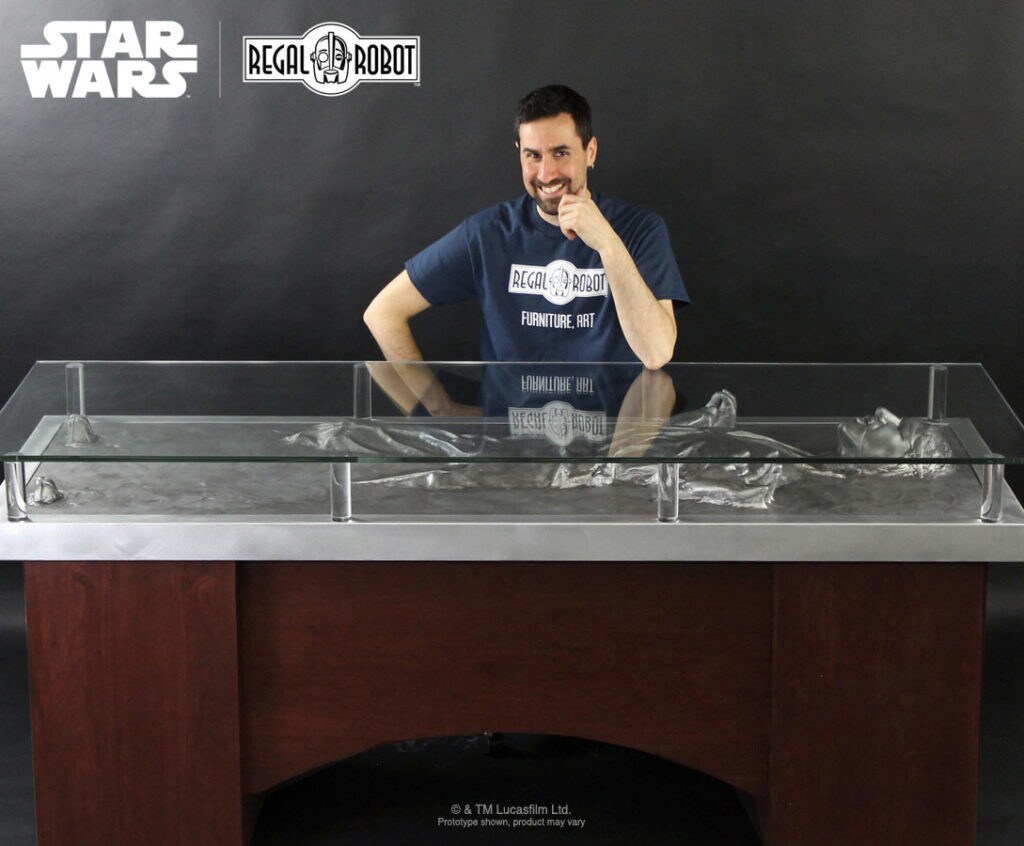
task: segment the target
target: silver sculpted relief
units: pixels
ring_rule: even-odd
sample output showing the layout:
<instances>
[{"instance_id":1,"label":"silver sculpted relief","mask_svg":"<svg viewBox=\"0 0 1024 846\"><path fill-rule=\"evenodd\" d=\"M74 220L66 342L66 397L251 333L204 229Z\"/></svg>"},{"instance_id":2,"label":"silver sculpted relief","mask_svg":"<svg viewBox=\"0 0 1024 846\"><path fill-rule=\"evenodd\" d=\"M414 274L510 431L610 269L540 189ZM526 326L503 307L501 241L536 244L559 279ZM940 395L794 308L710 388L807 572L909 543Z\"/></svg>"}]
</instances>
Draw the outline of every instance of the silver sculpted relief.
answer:
<instances>
[{"instance_id":1,"label":"silver sculpted relief","mask_svg":"<svg viewBox=\"0 0 1024 846\"><path fill-rule=\"evenodd\" d=\"M838 455L852 461L822 465L811 453L763 434L737 428L737 400L729 390L719 390L702 408L669 417L654 426L639 426L616 448L631 456L655 455L677 459L680 467L679 499L721 506L766 509L772 505L778 488L812 477L842 478L867 475L932 478L950 473L950 465L897 460L902 458L923 460L952 457L952 450L939 427L921 419L901 418L883 407L871 415L843 421L838 425ZM517 462L515 448L502 438L477 432L457 432L439 425L384 424L351 418L337 423L320 424L284 438L287 444L318 450L371 456L390 455L398 461L447 458L454 463L409 466L384 465L357 484L397 486L419 490L506 489L573 489L621 484L655 487L659 464L615 461L589 461L531 462L528 456Z\"/></svg>"}]
</instances>

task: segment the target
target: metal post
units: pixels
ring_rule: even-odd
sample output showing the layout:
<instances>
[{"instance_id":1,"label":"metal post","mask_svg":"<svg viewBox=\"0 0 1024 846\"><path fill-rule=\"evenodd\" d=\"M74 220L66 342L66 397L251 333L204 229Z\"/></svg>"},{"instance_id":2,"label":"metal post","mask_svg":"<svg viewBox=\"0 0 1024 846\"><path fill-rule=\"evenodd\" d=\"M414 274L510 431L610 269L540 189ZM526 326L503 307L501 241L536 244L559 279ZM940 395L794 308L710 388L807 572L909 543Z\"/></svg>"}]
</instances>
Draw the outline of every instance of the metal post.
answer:
<instances>
[{"instance_id":1,"label":"metal post","mask_svg":"<svg viewBox=\"0 0 1024 846\"><path fill-rule=\"evenodd\" d=\"M945 365L931 365L929 372L929 388L928 419L932 421L940 421L945 419L947 403L947 388L948 370Z\"/></svg>"},{"instance_id":2,"label":"metal post","mask_svg":"<svg viewBox=\"0 0 1024 846\"><path fill-rule=\"evenodd\" d=\"M980 515L981 520L985 522L997 522L1001 519L1002 505L1002 493L1005 465L1002 455L991 454L984 456L990 461L983 466L982 501Z\"/></svg>"},{"instance_id":3,"label":"metal post","mask_svg":"<svg viewBox=\"0 0 1024 846\"><path fill-rule=\"evenodd\" d=\"M679 463L661 463L658 468L657 494L658 502L658 520L662 522L677 522L679 517Z\"/></svg>"},{"instance_id":4,"label":"metal post","mask_svg":"<svg viewBox=\"0 0 1024 846\"><path fill-rule=\"evenodd\" d=\"M372 410L371 406L372 382L368 366L364 361L354 364L353 374L354 378L353 389L353 417L360 419L367 419L371 417Z\"/></svg>"},{"instance_id":5,"label":"metal post","mask_svg":"<svg viewBox=\"0 0 1024 846\"><path fill-rule=\"evenodd\" d=\"M67 403L67 416L80 415L84 417L86 413L85 394L84 367L83 363L70 363L65 366Z\"/></svg>"},{"instance_id":6,"label":"metal post","mask_svg":"<svg viewBox=\"0 0 1024 846\"><path fill-rule=\"evenodd\" d=\"M28 515L25 479L25 466L23 461L4 461L4 471L6 483L8 519L15 522L28 520Z\"/></svg>"},{"instance_id":7,"label":"metal post","mask_svg":"<svg viewBox=\"0 0 1024 846\"><path fill-rule=\"evenodd\" d=\"M331 513L332 520L339 522L349 522L352 518L351 475L351 462L337 462L329 465L330 477L330 491Z\"/></svg>"}]
</instances>

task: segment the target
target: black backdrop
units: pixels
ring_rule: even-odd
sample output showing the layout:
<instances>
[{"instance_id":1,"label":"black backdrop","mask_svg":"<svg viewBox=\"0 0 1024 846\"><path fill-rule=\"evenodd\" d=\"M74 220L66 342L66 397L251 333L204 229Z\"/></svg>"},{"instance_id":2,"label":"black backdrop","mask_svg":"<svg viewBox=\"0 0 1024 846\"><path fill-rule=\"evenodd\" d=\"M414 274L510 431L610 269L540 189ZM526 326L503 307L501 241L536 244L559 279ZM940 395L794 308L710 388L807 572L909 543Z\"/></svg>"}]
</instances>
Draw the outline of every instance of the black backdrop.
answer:
<instances>
[{"instance_id":1,"label":"black backdrop","mask_svg":"<svg viewBox=\"0 0 1024 846\"><path fill-rule=\"evenodd\" d=\"M592 101L600 147L594 187L655 208L666 218L694 304L683 314L677 359L775 361L981 361L1017 409L1024 409L1024 364L1021 359L1024 130L1024 4L1010 0L763 2L756 0L489 2L478 0L0 0L0 398L7 397L35 359L362 359L376 354L359 316L367 302L408 257L469 213L521 191L511 129L513 103L528 89L557 80L578 88ZM48 20L177 20L198 49L198 74L189 77L188 97L170 100L31 99L20 64L20 45L38 43ZM243 35L300 35L316 23L335 20L365 34L419 35L422 49L421 86L364 84L340 98L320 97L299 85L242 83ZM473 358L477 352L470 307L425 314L416 329L429 358ZM998 675L987 682L990 725L1015 726L1024 692ZM991 594L990 625L1023 620L1016 583L999 567L1005 589ZM1019 812L1019 759L1009 752L1004 769L1009 805L988 804L989 819ZM1013 628L1011 653L1021 655L1021 635Z\"/></svg>"},{"instance_id":2,"label":"black backdrop","mask_svg":"<svg viewBox=\"0 0 1024 846\"><path fill-rule=\"evenodd\" d=\"M510 125L515 100L528 89L556 80L575 86L592 100L600 150L592 185L662 212L695 303L683 314L677 358L696 360L956 360L984 362L1016 408L1024 408L1024 366L1020 361L1024 140L1024 5L1012 2L638 2L488 2L468 0L358 2L207 0L5 0L0 7L0 394L8 395L34 359L46 358L233 359L362 359L376 353L360 319L364 305L410 256L467 214L522 190ZM44 23L58 19L178 20L198 50L198 70L181 99L32 99L20 66L20 45L41 42ZM246 84L241 79L243 35L300 35L315 24L335 19L362 33L421 36L421 85L364 83L343 97L321 97L297 84ZM425 314L416 329L428 358L473 358L477 352L471 307Z\"/></svg>"}]
</instances>

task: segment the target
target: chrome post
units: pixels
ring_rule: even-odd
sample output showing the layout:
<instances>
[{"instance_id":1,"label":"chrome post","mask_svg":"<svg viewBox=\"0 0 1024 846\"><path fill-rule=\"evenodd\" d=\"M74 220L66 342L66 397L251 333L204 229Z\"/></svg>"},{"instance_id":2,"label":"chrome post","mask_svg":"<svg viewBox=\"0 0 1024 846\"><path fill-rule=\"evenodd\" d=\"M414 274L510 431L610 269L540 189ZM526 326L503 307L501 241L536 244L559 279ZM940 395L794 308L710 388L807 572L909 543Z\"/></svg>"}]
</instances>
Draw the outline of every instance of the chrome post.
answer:
<instances>
[{"instance_id":1,"label":"chrome post","mask_svg":"<svg viewBox=\"0 0 1024 846\"><path fill-rule=\"evenodd\" d=\"M372 381L367 363L359 362L354 365L353 374L354 378L353 389L353 418L366 419L372 416L371 400L372 390Z\"/></svg>"},{"instance_id":2,"label":"chrome post","mask_svg":"<svg viewBox=\"0 0 1024 846\"><path fill-rule=\"evenodd\" d=\"M940 421L946 418L948 368L944 365L931 365L929 372L929 386L928 419L932 421Z\"/></svg>"},{"instance_id":3,"label":"chrome post","mask_svg":"<svg viewBox=\"0 0 1024 846\"><path fill-rule=\"evenodd\" d=\"M25 466L23 461L4 461L4 470L6 485L8 520L15 522L28 520L28 515L26 491Z\"/></svg>"},{"instance_id":4,"label":"chrome post","mask_svg":"<svg viewBox=\"0 0 1024 846\"><path fill-rule=\"evenodd\" d=\"M983 466L982 501L980 515L981 520L985 522L997 522L1001 519L1002 505L1002 492L1005 469L1004 456L996 454L989 454L984 457L991 460Z\"/></svg>"},{"instance_id":5,"label":"chrome post","mask_svg":"<svg viewBox=\"0 0 1024 846\"><path fill-rule=\"evenodd\" d=\"M65 366L67 406L67 416L77 415L86 416L84 369L83 363L70 363Z\"/></svg>"},{"instance_id":6,"label":"chrome post","mask_svg":"<svg viewBox=\"0 0 1024 846\"><path fill-rule=\"evenodd\" d=\"M663 463L658 466L657 495L658 520L662 522L677 522L679 517L679 463Z\"/></svg>"},{"instance_id":7,"label":"chrome post","mask_svg":"<svg viewBox=\"0 0 1024 846\"><path fill-rule=\"evenodd\" d=\"M349 522L352 518L351 475L351 462L338 462L329 465L330 483L331 519L336 522Z\"/></svg>"}]
</instances>

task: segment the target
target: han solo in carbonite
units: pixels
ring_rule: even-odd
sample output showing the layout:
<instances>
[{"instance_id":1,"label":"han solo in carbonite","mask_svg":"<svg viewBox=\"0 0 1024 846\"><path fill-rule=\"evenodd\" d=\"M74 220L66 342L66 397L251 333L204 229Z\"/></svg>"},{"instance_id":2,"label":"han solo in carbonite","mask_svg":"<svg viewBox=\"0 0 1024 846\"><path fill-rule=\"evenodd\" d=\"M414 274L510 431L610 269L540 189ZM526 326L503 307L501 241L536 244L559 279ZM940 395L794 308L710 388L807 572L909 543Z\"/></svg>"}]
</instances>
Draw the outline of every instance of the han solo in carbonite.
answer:
<instances>
[{"instance_id":1,"label":"han solo in carbonite","mask_svg":"<svg viewBox=\"0 0 1024 846\"><path fill-rule=\"evenodd\" d=\"M764 435L736 428L736 399L728 390L716 392L702 409L670 417L629 445L632 455L645 455L652 447L657 455L670 455L687 461L680 463L680 499L711 504L766 509L774 502L776 488L810 476L842 478L846 472L924 478L949 473L949 465L902 463L855 463L823 467L791 459L812 458L812 454ZM498 489L603 487L615 483L654 486L657 480L657 465L609 462L522 462L500 464L476 463L437 464L396 473L392 468L384 475L361 482L430 490L448 490L487 487ZM514 458L503 439L488 435L459 433L437 426L389 426L348 419L340 423L322 424L286 438L289 443L321 450L343 450L358 454L388 454L404 458L496 459ZM921 420L902 419L882 407L875 414L839 424L839 455L851 458L944 458L953 454L938 427ZM726 462L711 459L726 455L734 458Z\"/></svg>"},{"instance_id":2,"label":"han solo in carbonite","mask_svg":"<svg viewBox=\"0 0 1024 846\"><path fill-rule=\"evenodd\" d=\"M881 406L871 415L840 423L838 430L840 456L854 458L914 458L923 459L948 458L952 456L952 449L938 426L919 419L901 418ZM952 470L948 464L925 463L902 463L882 464L872 462L847 466L856 472L895 476L909 476L925 478L948 474Z\"/></svg>"}]
</instances>

